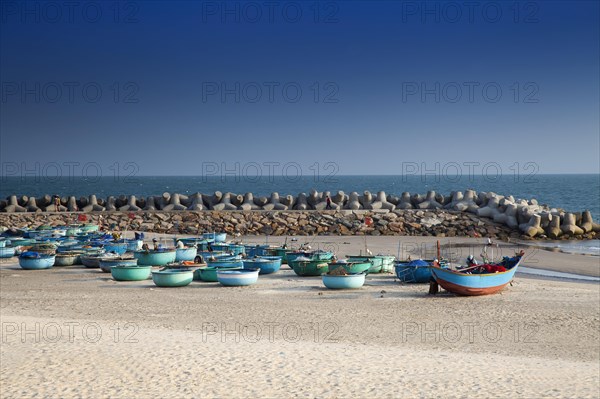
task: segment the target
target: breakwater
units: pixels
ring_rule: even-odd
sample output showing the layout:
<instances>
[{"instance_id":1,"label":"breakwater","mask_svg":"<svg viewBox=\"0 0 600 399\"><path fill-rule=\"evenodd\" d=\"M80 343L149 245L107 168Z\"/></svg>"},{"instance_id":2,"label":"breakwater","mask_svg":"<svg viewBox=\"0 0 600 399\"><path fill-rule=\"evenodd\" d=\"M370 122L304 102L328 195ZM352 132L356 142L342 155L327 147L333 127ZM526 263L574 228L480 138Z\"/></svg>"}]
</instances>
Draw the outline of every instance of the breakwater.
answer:
<instances>
[{"instance_id":1,"label":"breakwater","mask_svg":"<svg viewBox=\"0 0 600 399\"><path fill-rule=\"evenodd\" d=\"M272 193L269 197L216 192L210 195L199 193L188 195L170 193L142 198L134 196L110 196L105 199L94 196L76 198L72 196L60 198L56 204L50 195L41 197L11 196L0 202L0 210L8 215L2 215L0 221L3 226L13 226L20 220L27 224L32 219L22 215L52 213L52 218L59 216L64 223L73 222L73 213L88 213L92 221L102 215L105 222L137 230L193 234L205 231L225 231L229 233L286 235L299 234L339 234L469 236L489 236L503 239L511 236L535 238L594 238L600 231L600 226L593 221L589 211L574 213L540 204L534 199L525 200L496 194L492 192L458 191L445 195L430 191L423 195L405 192L400 195L387 195L382 191L375 194L366 191L361 194L312 190L295 196ZM364 224L366 216L372 219L372 225ZM329 196L331 210L326 209Z\"/></svg>"}]
</instances>

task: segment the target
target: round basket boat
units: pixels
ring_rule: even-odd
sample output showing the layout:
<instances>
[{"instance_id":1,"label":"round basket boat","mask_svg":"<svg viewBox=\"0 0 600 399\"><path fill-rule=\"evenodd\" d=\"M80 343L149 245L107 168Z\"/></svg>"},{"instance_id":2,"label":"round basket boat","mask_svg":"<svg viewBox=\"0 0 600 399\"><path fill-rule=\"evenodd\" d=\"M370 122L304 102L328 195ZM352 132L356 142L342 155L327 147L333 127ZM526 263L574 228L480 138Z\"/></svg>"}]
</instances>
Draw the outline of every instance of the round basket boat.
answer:
<instances>
[{"instance_id":1,"label":"round basket boat","mask_svg":"<svg viewBox=\"0 0 600 399\"><path fill-rule=\"evenodd\" d=\"M175 260L176 262L187 261L193 261L197 255L197 248L195 247L190 247L188 248L177 248L176 251L176 256Z\"/></svg>"},{"instance_id":2,"label":"round basket boat","mask_svg":"<svg viewBox=\"0 0 600 399\"><path fill-rule=\"evenodd\" d=\"M104 250L107 252L111 252L120 255L124 254L127 250L128 248L128 244L123 242L124 243L108 243L103 246Z\"/></svg>"},{"instance_id":3,"label":"round basket boat","mask_svg":"<svg viewBox=\"0 0 600 399\"><path fill-rule=\"evenodd\" d=\"M115 266L111 268L111 273L114 280L119 281L142 281L147 279L150 277L152 266Z\"/></svg>"},{"instance_id":4,"label":"round basket boat","mask_svg":"<svg viewBox=\"0 0 600 399\"><path fill-rule=\"evenodd\" d=\"M100 268L100 261L105 260L114 259L118 257L116 254L98 253L94 253L90 254L80 255L80 259L83 266L87 268Z\"/></svg>"},{"instance_id":5,"label":"round basket boat","mask_svg":"<svg viewBox=\"0 0 600 399\"><path fill-rule=\"evenodd\" d=\"M217 271L222 270L242 270L242 267L215 267L207 266L205 267L200 267L194 271L194 279L206 282L218 282Z\"/></svg>"},{"instance_id":6,"label":"round basket boat","mask_svg":"<svg viewBox=\"0 0 600 399\"><path fill-rule=\"evenodd\" d=\"M396 275L400 281L407 283L429 283L432 279L431 264L427 261L419 259L408 262L395 262L395 269Z\"/></svg>"},{"instance_id":7,"label":"round basket boat","mask_svg":"<svg viewBox=\"0 0 600 399\"><path fill-rule=\"evenodd\" d=\"M163 266L175 262L176 256L176 249L168 249L170 250L148 251L138 251L134 252L135 259L138 259L138 265Z\"/></svg>"},{"instance_id":8,"label":"round basket boat","mask_svg":"<svg viewBox=\"0 0 600 399\"><path fill-rule=\"evenodd\" d=\"M366 274L364 272L357 274L335 275L327 274L323 274L322 277L323 284L330 289L356 289L361 287L364 285L365 279Z\"/></svg>"},{"instance_id":9,"label":"round basket boat","mask_svg":"<svg viewBox=\"0 0 600 399\"><path fill-rule=\"evenodd\" d=\"M220 283L225 286L248 286L256 283L258 279L259 269L244 269L240 270L217 270L217 278Z\"/></svg>"},{"instance_id":10,"label":"round basket boat","mask_svg":"<svg viewBox=\"0 0 600 399\"><path fill-rule=\"evenodd\" d=\"M274 273L280 270L281 266L281 257L256 257L258 258L244 259L243 262L243 269L259 269L259 274L269 274Z\"/></svg>"},{"instance_id":11,"label":"round basket boat","mask_svg":"<svg viewBox=\"0 0 600 399\"><path fill-rule=\"evenodd\" d=\"M56 254L54 266L71 266L76 264L77 263L82 252L78 252L74 251L72 252L60 252Z\"/></svg>"},{"instance_id":12,"label":"round basket boat","mask_svg":"<svg viewBox=\"0 0 600 399\"><path fill-rule=\"evenodd\" d=\"M327 261L319 260L293 260L289 264L298 276L319 276L324 273L328 271L328 265Z\"/></svg>"},{"instance_id":13,"label":"round basket boat","mask_svg":"<svg viewBox=\"0 0 600 399\"><path fill-rule=\"evenodd\" d=\"M363 256L359 255L357 256L348 256L348 260L351 262L371 262L372 266L368 269L368 273L379 273L382 271L383 261L383 256L372 256L374 255L367 256Z\"/></svg>"},{"instance_id":14,"label":"round basket boat","mask_svg":"<svg viewBox=\"0 0 600 399\"><path fill-rule=\"evenodd\" d=\"M193 280L193 276L194 272L191 270L171 269L165 269L167 270L152 271L152 278L155 285L159 287L180 287L189 285Z\"/></svg>"},{"instance_id":15,"label":"round basket boat","mask_svg":"<svg viewBox=\"0 0 600 399\"><path fill-rule=\"evenodd\" d=\"M51 268L54 264L55 260L55 255L41 254L33 252L25 252L19 256L19 263L22 269L29 270L34 270L47 269Z\"/></svg>"},{"instance_id":16,"label":"round basket boat","mask_svg":"<svg viewBox=\"0 0 600 399\"><path fill-rule=\"evenodd\" d=\"M112 267L117 266L137 266L137 259L133 258L124 258L120 257L118 258L112 258L100 259L99 266L102 271L107 273L111 273Z\"/></svg>"},{"instance_id":17,"label":"round basket boat","mask_svg":"<svg viewBox=\"0 0 600 399\"><path fill-rule=\"evenodd\" d=\"M341 267L348 274L357 274L367 272L372 265L371 262L342 262L338 261L338 262L329 263L328 265L329 273Z\"/></svg>"},{"instance_id":18,"label":"round basket boat","mask_svg":"<svg viewBox=\"0 0 600 399\"><path fill-rule=\"evenodd\" d=\"M15 252L16 248L14 247L7 246L5 247L0 248L0 258L10 258L14 256L15 256Z\"/></svg>"},{"instance_id":19,"label":"round basket boat","mask_svg":"<svg viewBox=\"0 0 600 399\"><path fill-rule=\"evenodd\" d=\"M130 239L126 239L125 242L127 246L127 251L132 252L134 252L142 249L143 244L143 240Z\"/></svg>"},{"instance_id":20,"label":"round basket boat","mask_svg":"<svg viewBox=\"0 0 600 399\"><path fill-rule=\"evenodd\" d=\"M382 260L382 265L381 272L384 273L390 273L394 271L394 264L396 259L395 256L391 255L380 255L380 256Z\"/></svg>"},{"instance_id":21,"label":"round basket boat","mask_svg":"<svg viewBox=\"0 0 600 399\"><path fill-rule=\"evenodd\" d=\"M243 268L243 262L241 258L235 257L227 257L227 258L207 259L206 260L207 265L210 267L238 267Z\"/></svg>"}]
</instances>

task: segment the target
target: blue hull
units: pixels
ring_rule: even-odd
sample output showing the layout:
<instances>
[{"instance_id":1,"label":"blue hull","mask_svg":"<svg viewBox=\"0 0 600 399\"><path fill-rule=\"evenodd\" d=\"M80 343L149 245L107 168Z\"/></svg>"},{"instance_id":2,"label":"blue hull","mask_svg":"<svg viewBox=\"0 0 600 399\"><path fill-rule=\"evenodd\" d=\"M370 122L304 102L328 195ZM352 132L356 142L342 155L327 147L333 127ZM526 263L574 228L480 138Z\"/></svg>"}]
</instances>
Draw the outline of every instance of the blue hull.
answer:
<instances>
[{"instance_id":1,"label":"blue hull","mask_svg":"<svg viewBox=\"0 0 600 399\"><path fill-rule=\"evenodd\" d=\"M468 274L441 268L434 266L430 266L433 276L438 284L448 291L460 295L472 296L493 294L502 290L505 286L511 282L517 270L521 260L519 260L516 265L505 272L478 274Z\"/></svg>"},{"instance_id":2,"label":"blue hull","mask_svg":"<svg viewBox=\"0 0 600 399\"><path fill-rule=\"evenodd\" d=\"M197 255L197 250L194 246L190 248L186 248L180 249L179 247L176 251L176 257L175 261L177 262L186 261L193 261Z\"/></svg>"},{"instance_id":3,"label":"blue hull","mask_svg":"<svg viewBox=\"0 0 600 399\"><path fill-rule=\"evenodd\" d=\"M258 246L246 245L245 248L245 254L249 257L261 256L266 255L268 247L270 246L266 245Z\"/></svg>"},{"instance_id":4,"label":"blue hull","mask_svg":"<svg viewBox=\"0 0 600 399\"><path fill-rule=\"evenodd\" d=\"M361 287L364 285L366 273L361 273L360 274L340 275L334 275L322 274L322 281L325 286L330 289L356 289Z\"/></svg>"},{"instance_id":5,"label":"blue hull","mask_svg":"<svg viewBox=\"0 0 600 399\"><path fill-rule=\"evenodd\" d=\"M47 269L51 268L54 264L55 260L55 256L41 256L40 258L36 258L22 257L19 258L19 263L22 268L28 270L34 270Z\"/></svg>"},{"instance_id":6,"label":"blue hull","mask_svg":"<svg viewBox=\"0 0 600 399\"><path fill-rule=\"evenodd\" d=\"M138 259L138 265L163 266L174 262L176 257L176 250L168 250L166 251L151 251L147 252L143 251L138 251L134 253L135 258Z\"/></svg>"},{"instance_id":7,"label":"blue hull","mask_svg":"<svg viewBox=\"0 0 600 399\"><path fill-rule=\"evenodd\" d=\"M281 258L274 259L262 258L255 258L251 259L247 259L243 260L243 265L244 269L260 269L259 274L269 274L274 273L280 270L281 266Z\"/></svg>"},{"instance_id":8,"label":"blue hull","mask_svg":"<svg viewBox=\"0 0 600 399\"><path fill-rule=\"evenodd\" d=\"M227 241L226 240L226 233L204 233L202 237L208 240L212 240L211 239L218 243Z\"/></svg>"},{"instance_id":9,"label":"blue hull","mask_svg":"<svg viewBox=\"0 0 600 399\"><path fill-rule=\"evenodd\" d=\"M426 283L431 281L432 277L432 273L429 265L409 265L409 262L395 262L395 271L396 275L400 281L407 283Z\"/></svg>"},{"instance_id":10,"label":"blue hull","mask_svg":"<svg viewBox=\"0 0 600 399\"><path fill-rule=\"evenodd\" d=\"M223 285L228 286L246 286L251 285L256 283L258 279L259 271L257 270L217 270L217 278L219 282Z\"/></svg>"},{"instance_id":11,"label":"blue hull","mask_svg":"<svg viewBox=\"0 0 600 399\"><path fill-rule=\"evenodd\" d=\"M229 268L234 267L238 267L243 268L243 264L242 260L225 260L217 259L219 260L210 261L212 260L207 260L207 265L210 267L216 267L214 268L225 267Z\"/></svg>"},{"instance_id":12,"label":"blue hull","mask_svg":"<svg viewBox=\"0 0 600 399\"><path fill-rule=\"evenodd\" d=\"M15 254L15 248L13 247L4 247L0 248L0 258L10 258L14 256Z\"/></svg>"},{"instance_id":13,"label":"blue hull","mask_svg":"<svg viewBox=\"0 0 600 399\"><path fill-rule=\"evenodd\" d=\"M120 255L124 254L127 250L127 246L129 246L125 243L108 243L110 244L106 244L102 247L104 248L106 252L112 252L117 254Z\"/></svg>"},{"instance_id":14,"label":"blue hull","mask_svg":"<svg viewBox=\"0 0 600 399\"><path fill-rule=\"evenodd\" d=\"M143 240L126 240L127 247L127 251L132 252L134 252L142 249L143 244Z\"/></svg>"}]
</instances>

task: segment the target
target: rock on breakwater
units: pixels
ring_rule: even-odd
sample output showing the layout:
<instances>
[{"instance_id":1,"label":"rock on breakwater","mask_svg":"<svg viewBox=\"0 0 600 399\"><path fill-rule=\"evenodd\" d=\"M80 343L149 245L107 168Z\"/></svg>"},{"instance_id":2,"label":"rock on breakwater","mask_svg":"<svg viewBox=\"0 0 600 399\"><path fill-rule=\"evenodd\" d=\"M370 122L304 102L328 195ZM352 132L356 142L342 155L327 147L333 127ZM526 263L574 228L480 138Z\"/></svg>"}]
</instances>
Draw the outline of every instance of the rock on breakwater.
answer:
<instances>
[{"instance_id":1,"label":"rock on breakwater","mask_svg":"<svg viewBox=\"0 0 600 399\"><path fill-rule=\"evenodd\" d=\"M430 191L424 195L405 192L400 195L387 195L383 190L374 195L366 190L363 194L312 190L307 194L281 196L275 192L270 197L216 192L210 195L199 193L191 195L165 193L140 199L135 196L110 196L104 200L93 195L77 199L73 196L60 198L59 212L88 212L92 215L103 213L117 216L121 211L133 214L139 230L152 227L153 231L170 231L175 223L183 222L184 215L200 214L197 228L202 229L201 223L209 219L218 224L211 229L246 234L362 234L435 235L445 234L462 236L475 234L470 230L466 231L459 222L469 223L472 230L475 223L489 224L495 228L529 238L593 238L600 230L600 226L593 221L590 212L572 213L540 204L534 199L526 200L497 194L492 192L458 191L445 195ZM56 208L51 196L47 195L40 198L13 195L0 202L0 210L8 214L22 214L54 212ZM357 220L345 220L357 212L406 216L409 220L392 221L393 216L379 220L366 230L356 229L353 223ZM306 214L295 219L299 229L256 216L247 216L255 212L259 215L271 210L281 220L283 215ZM144 218L154 212L163 215L173 215L157 224ZM341 212L344 217L338 217L337 225L323 217L334 211ZM232 219L220 226L214 218L220 212ZM331 198L330 205L333 211L327 211L327 197ZM418 216L419 211L426 211L429 216ZM289 224L294 222L295 216L289 216ZM320 219L318 223L312 223L314 218ZM227 231L234 226L239 230Z\"/></svg>"},{"instance_id":2,"label":"rock on breakwater","mask_svg":"<svg viewBox=\"0 0 600 399\"><path fill-rule=\"evenodd\" d=\"M125 212L100 212L87 215L87 222L101 224L107 229L146 231L162 233L196 235L204 232L223 231L231 235L375 235L431 236L444 237L487 237L504 240L522 236L519 232L483 217L458 211L436 210L380 210L376 211L327 210L323 211L175 211L168 212L158 211L145 211L132 214ZM41 224L54 225L63 225L77 222L78 213L53 213L49 214L15 213L0 215L0 229L36 227ZM367 217L373 221L369 226L364 222Z\"/></svg>"}]
</instances>

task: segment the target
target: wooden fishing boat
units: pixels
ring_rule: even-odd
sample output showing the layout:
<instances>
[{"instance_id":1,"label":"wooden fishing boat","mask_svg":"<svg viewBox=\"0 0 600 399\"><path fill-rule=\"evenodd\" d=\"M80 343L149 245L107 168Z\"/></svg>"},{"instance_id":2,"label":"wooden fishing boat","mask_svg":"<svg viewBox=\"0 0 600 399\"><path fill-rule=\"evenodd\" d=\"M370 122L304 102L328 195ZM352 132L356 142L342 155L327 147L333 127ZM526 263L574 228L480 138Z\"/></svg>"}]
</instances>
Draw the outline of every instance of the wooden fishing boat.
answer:
<instances>
[{"instance_id":1,"label":"wooden fishing boat","mask_svg":"<svg viewBox=\"0 0 600 399\"><path fill-rule=\"evenodd\" d=\"M473 296L493 294L502 290L505 286L511 282L523 257L523 252L512 258L505 257L502 262L495 264L486 264L473 266L457 270L453 270L440 267L434 263L430 268L435 281L443 288L448 291L458 295ZM499 270L505 269L506 271L493 272L494 269Z\"/></svg>"}]
</instances>

